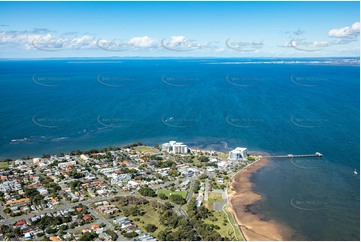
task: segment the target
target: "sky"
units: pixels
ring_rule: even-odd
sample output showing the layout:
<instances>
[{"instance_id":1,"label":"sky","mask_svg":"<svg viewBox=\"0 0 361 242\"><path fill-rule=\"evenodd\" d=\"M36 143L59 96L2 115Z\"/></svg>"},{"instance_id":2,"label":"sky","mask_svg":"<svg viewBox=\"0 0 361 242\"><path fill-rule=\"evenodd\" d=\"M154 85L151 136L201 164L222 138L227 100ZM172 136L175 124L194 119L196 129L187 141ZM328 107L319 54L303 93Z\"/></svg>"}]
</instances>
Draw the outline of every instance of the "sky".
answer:
<instances>
[{"instance_id":1,"label":"sky","mask_svg":"<svg viewBox=\"0 0 361 242\"><path fill-rule=\"evenodd\" d=\"M360 7L359 2L0 2L0 58L42 58L65 57L259 57L341 57L360 56L360 39Z\"/></svg>"}]
</instances>

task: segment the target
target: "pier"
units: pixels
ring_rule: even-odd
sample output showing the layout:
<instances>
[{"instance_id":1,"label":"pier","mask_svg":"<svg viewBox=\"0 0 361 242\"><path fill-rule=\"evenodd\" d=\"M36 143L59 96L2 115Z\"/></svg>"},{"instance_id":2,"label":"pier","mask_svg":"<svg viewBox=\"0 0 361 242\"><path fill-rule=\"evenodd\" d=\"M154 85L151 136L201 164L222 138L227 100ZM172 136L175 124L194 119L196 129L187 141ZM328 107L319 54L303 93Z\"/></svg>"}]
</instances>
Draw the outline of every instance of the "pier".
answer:
<instances>
[{"instance_id":1,"label":"pier","mask_svg":"<svg viewBox=\"0 0 361 242\"><path fill-rule=\"evenodd\" d=\"M296 155L290 154L286 155L272 156L268 156L266 157L273 158L297 158L312 157L323 157L323 154L322 154L318 152L317 152L313 154L306 154Z\"/></svg>"}]
</instances>

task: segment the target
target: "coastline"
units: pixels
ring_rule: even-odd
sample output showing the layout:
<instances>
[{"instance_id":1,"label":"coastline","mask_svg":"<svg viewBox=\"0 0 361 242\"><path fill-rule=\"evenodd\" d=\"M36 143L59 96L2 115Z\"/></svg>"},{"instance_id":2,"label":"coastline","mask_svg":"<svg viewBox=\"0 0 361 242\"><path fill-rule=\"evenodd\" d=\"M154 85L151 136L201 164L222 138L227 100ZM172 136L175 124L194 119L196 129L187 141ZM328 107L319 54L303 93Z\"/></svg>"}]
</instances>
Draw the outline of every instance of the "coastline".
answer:
<instances>
[{"instance_id":1,"label":"coastline","mask_svg":"<svg viewBox=\"0 0 361 242\"><path fill-rule=\"evenodd\" d=\"M256 161L240 170L234 175L230 185L232 191L229 195L229 199L228 208L238 225L245 240L257 241L284 240L290 240L293 233L292 229L285 225L263 215L257 211L259 204L262 200L262 196L253 191L253 184L250 179L253 173L265 166L266 166L269 161L268 157L262 157L260 160Z\"/></svg>"}]
</instances>

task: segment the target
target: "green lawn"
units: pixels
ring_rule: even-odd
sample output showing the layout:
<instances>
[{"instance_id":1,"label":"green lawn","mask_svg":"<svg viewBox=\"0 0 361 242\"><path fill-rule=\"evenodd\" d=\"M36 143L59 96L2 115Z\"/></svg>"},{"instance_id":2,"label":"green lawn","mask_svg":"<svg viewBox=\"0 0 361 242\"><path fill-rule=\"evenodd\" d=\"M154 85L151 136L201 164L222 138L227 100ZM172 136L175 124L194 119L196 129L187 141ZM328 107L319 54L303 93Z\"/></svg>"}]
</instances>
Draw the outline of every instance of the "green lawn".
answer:
<instances>
[{"instance_id":1,"label":"green lawn","mask_svg":"<svg viewBox=\"0 0 361 242\"><path fill-rule=\"evenodd\" d=\"M210 203L217 202L222 202L224 201L222 197L222 194L220 193L209 193L208 196L208 202L212 202Z\"/></svg>"},{"instance_id":2,"label":"green lawn","mask_svg":"<svg viewBox=\"0 0 361 242\"><path fill-rule=\"evenodd\" d=\"M210 221L209 219L205 219L204 222L208 224L212 224L217 225L221 228L220 229L216 231L223 236L225 236L229 239L233 241L242 241L244 240L242 235L241 234L237 225L238 224L234 225L234 226L237 236L236 238L233 231L233 230L227 219L227 218L224 212L222 211L215 211L211 213L219 220L215 221ZM227 212L230 217L231 222L234 224L235 224L231 213Z\"/></svg>"},{"instance_id":3,"label":"green lawn","mask_svg":"<svg viewBox=\"0 0 361 242\"><path fill-rule=\"evenodd\" d=\"M194 157L193 159L195 165L196 164L200 163L200 159L199 161L198 157Z\"/></svg>"},{"instance_id":4,"label":"green lawn","mask_svg":"<svg viewBox=\"0 0 361 242\"><path fill-rule=\"evenodd\" d=\"M226 207L225 209L226 211L230 219L230 220L234 227L237 235L237 239L240 241L244 241L244 239L241 233L238 225L235 221L233 216L231 212L230 213Z\"/></svg>"},{"instance_id":5,"label":"green lawn","mask_svg":"<svg viewBox=\"0 0 361 242\"><path fill-rule=\"evenodd\" d=\"M134 150L141 152L153 152L155 151L151 148L146 146L139 146L134 148L136 149Z\"/></svg>"},{"instance_id":6,"label":"green lawn","mask_svg":"<svg viewBox=\"0 0 361 242\"><path fill-rule=\"evenodd\" d=\"M166 228L162 225L160 225L159 220L158 211L157 213L156 209L152 208L150 204L145 204L147 205L141 205L142 210L146 213L142 216L134 216L130 215L128 218L132 220L134 224L138 226L140 228L145 232L146 232L145 227L148 224L153 224L158 227L156 231L150 234L156 237L160 230L161 231L165 229ZM139 218L139 221L135 221L138 220Z\"/></svg>"},{"instance_id":7,"label":"green lawn","mask_svg":"<svg viewBox=\"0 0 361 242\"><path fill-rule=\"evenodd\" d=\"M210 210L212 211L214 207L213 204L213 202L207 201L206 203L205 201L205 206Z\"/></svg>"},{"instance_id":8,"label":"green lawn","mask_svg":"<svg viewBox=\"0 0 361 242\"><path fill-rule=\"evenodd\" d=\"M9 167L8 163L6 162L0 162L0 169L5 169Z\"/></svg>"},{"instance_id":9,"label":"green lawn","mask_svg":"<svg viewBox=\"0 0 361 242\"><path fill-rule=\"evenodd\" d=\"M219 153L218 157L219 157L223 159L227 159L229 155L230 154L224 153Z\"/></svg>"},{"instance_id":10,"label":"green lawn","mask_svg":"<svg viewBox=\"0 0 361 242\"><path fill-rule=\"evenodd\" d=\"M235 241L236 239L234 235L232 227L230 225L227 220L226 216L223 211L216 211L211 213L219 220L215 221L210 221L209 219L205 219L204 222L208 224L218 225L221 228L215 231L219 232L218 233L229 238L230 240ZM238 240L240 238L239 236Z\"/></svg>"},{"instance_id":11,"label":"green lawn","mask_svg":"<svg viewBox=\"0 0 361 242\"><path fill-rule=\"evenodd\" d=\"M163 190L158 190L156 191L158 195L159 194L162 193L166 195L168 198L169 196L169 195L173 194L180 195L184 198L186 198L187 194L187 192L185 191L175 191L173 192L169 190L165 190L161 189Z\"/></svg>"}]
</instances>

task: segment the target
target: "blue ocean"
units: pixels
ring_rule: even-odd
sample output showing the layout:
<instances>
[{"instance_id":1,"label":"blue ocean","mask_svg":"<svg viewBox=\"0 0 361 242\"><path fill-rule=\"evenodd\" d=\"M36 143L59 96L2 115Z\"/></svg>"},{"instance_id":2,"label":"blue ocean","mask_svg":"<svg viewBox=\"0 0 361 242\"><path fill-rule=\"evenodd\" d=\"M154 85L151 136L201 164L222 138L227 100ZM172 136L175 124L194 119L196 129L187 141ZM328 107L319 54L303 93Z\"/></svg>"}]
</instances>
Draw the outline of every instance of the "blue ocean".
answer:
<instances>
[{"instance_id":1,"label":"blue ocean","mask_svg":"<svg viewBox=\"0 0 361 242\"><path fill-rule=\"evenodd\" d=\"M247 148L251 151L261 151L276 155L323 153L323 158L281 159L272 159L268 165L253 175L255 190L263 195L262 212L275 219L292 227L295 231L293 239L320 240L360 240L360 177L353 172L360 172L360 65L358 59L352 58L248 59L178 58L142 59L134 58L122 59L110 58L106 59L11 60L0 60L0 159L30 157L131 143L139 141L151 145L173 140L181 141L194 147L227 151L238 146Z\"/></svg>"}]
</instances>

